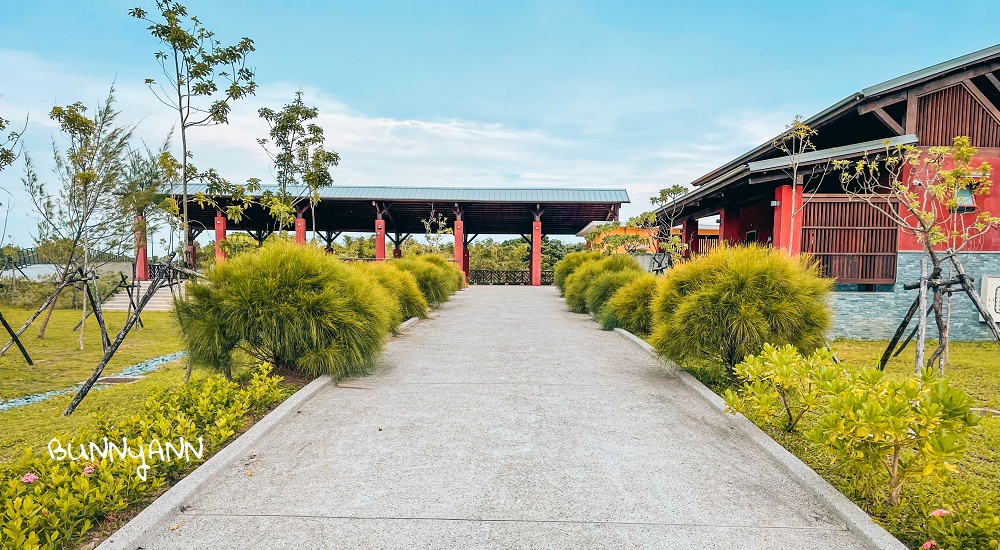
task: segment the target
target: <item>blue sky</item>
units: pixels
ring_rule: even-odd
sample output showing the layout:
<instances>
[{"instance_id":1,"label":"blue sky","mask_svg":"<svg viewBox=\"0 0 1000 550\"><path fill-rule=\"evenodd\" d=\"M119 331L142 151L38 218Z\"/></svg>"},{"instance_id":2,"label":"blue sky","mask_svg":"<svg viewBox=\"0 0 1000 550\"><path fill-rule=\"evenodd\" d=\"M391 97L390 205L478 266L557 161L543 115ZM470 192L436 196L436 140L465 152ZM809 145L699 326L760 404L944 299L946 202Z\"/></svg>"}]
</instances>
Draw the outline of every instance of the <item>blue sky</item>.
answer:
<instances>
[{"instance_id":1,"label":"blue sky","mask_svg":"<svg viewBox=\"0 0 1000 550\"><path fill-rule=\"evenodd\" d=\"M622 212L626 217L648 208L648 197L660 187L687 182L777 134L797 113L808 116L863 87L1000 42L1000 33L979 16L995 10L995 2L963 1L961 11L939 2L503 2L412 3L379 1L337 2L188 1L184 4L226 43L249 35L258 47L251 59L261 88L257 96L236 104L230 126L194 130L194 149L198 166L215 166L231 179L270 178L267 159L253 140L267 133L255 110L263 105L278 108L302 88L307 102L320 107L328 145L344 158L334 173L337 184L487 186L625 187L634 203ZM151 54L159 48L142 23L126 16L136 4L152 11L152 1L103 0L98 2L2 2L0 9L0 115L11 120L31 116L24 144L42 167L48 165L52 140L59 139L46 113L54 105L81 101L95 105L115 81L123 120L139 124L137 133L150 144L160 143L171 127L171 115L141 83L158 72ZM29 245L35 222L20 182L21 164L0 173L0 186L11 193L14 207L8 232L16 243Z\"/></svg>"}]
</instances>

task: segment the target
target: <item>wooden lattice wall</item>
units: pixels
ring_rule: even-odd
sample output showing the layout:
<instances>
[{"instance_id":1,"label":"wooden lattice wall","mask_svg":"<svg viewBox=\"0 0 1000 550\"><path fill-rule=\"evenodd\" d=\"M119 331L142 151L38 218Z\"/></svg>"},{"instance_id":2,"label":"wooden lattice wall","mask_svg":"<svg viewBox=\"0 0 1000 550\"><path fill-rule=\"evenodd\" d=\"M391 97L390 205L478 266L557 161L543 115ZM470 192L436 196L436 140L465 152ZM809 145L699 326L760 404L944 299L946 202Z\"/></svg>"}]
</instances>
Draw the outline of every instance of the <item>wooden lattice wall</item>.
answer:
<instances>
[{"instance_id":1,"label":"wooden lattice wall","mask_svg":"<svg viewBox=\"0 0 1000 550\"><path fill-rule=\"evenodd\" d=\"M858 200L851 201L845 195L818 195L808 200L802 210L802 252L814 256L818 261L825 276L835 278L838 283L853 284L891 284L895 282L898 245L898 229L891 219L874 206Z\"/></svg>"}]
</instances>

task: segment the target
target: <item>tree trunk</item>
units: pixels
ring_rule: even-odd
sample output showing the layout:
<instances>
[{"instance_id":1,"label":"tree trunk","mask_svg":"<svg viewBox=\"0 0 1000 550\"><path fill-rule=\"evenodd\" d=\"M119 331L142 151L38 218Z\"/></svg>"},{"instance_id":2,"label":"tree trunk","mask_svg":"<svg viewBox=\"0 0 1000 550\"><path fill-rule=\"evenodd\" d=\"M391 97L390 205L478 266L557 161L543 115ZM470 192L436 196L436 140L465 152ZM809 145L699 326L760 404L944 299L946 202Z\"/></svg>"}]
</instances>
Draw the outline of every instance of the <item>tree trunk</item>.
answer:
<instances>
[{"instance_id":1,"label":"tree trunk","mask_svg":"<svg viewBox=\"0 0 1000 550\"><path fill-rule=\"evenodd\" d=\"M44 333L53 312L60 293L65 287L65 283L68 279L71 262L68 262L64 269L60 282L60 286L56 290L45 317L39 329L38 338L40 339L44 338Z\"/></svg>"},{"instance_id":2,"label":"tree trunk","mask_svg":"<svg viewBox=\"0 0 1000 550\"><path fill-rule=\"evenodd\" d=\"M918 320L918 333L916 347L915 372L919 376L924 366L924 361L926 337L926 326L927 322L926 315L921 315ZM928 272L927 267L927 261L924 257L921 262L921 272L920 285L918 299L918 311L922 312L926 310L926 297Z\"/></svg>"}]
</instances>

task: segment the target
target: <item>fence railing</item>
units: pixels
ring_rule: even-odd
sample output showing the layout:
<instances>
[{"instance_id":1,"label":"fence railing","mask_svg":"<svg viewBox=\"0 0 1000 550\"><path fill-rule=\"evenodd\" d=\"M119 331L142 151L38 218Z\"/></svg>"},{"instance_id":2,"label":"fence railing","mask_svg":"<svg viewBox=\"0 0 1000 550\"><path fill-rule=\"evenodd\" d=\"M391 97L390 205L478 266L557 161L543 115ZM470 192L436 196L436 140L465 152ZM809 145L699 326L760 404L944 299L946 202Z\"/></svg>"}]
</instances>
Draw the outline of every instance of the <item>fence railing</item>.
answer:
<instances>
[{"instance_id":1,"label":"fence railing","mask_svg":"<svg viewBox=\"0 0 1000 550\"><path fill-rule=\"evenodd\" d=\"M527 270L470 270L468 274L468 284L473 285L530 285L530 272ZM545 285L549 285L553 284L554 278L554 271L550 270L543 270L541 274L542 275L541 284Z\"/></svg>"}]
</instances>

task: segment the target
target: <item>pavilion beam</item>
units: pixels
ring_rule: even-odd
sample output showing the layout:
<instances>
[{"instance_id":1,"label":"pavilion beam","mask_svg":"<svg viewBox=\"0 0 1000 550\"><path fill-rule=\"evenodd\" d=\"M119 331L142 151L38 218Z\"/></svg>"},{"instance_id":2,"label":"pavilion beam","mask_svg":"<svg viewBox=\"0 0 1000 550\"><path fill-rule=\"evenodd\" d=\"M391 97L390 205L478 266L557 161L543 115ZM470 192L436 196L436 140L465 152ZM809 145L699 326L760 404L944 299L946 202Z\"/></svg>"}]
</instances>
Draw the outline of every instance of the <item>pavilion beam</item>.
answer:
<instances>
[{"instance_id":1,"label":"pavilion beam","mask_svg":"<svg viewBox=\"0 0 1000 550\"><path fill-rule=\"evenodd\" d=\"M898 135L904 135L906 130L897 122L882 108L877 108L871 111L881 122L891 130Z\"/></svg>"},{"instance_id":2,"label":"pavilion beam","mask_svg":"<svg viewBox=\"0 0 1000 550\"><path fill-rule=\"evenodd\" d=\"M962 83L964 87L968 90L981 106L993 117L994 121L1000 123L1000 111L979 89L970 79Z\"/></svg>"},{"instance_id":3,"label":"pavilion beam","mask_svg":"<svg viewBox=\"0 0 1000 550\"><path fill-rule=\"evenodd\" d=\"M984 75L999 92L1000 90L1000 80L991 72Z\"/></svg>"}]
</instances>

